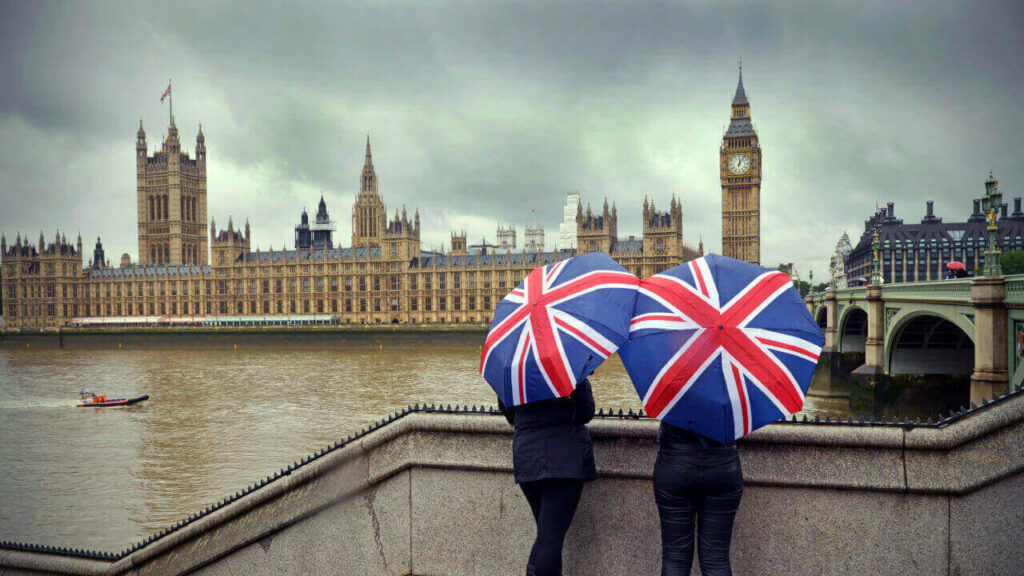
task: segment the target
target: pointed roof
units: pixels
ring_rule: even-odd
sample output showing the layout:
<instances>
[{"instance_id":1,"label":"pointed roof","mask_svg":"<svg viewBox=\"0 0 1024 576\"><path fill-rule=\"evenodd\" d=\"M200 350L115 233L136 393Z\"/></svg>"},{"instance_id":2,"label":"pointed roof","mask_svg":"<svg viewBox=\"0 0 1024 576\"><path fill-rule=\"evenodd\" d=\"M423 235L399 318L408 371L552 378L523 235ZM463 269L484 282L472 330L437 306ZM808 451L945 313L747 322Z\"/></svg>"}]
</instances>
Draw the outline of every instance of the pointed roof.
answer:
<instances>
[{"instance_id":1,"label":"pointed roof","mask_svg":"<svg viewBox=\"0 0 1024 576\"><path fill-rule=\"evenodd\" d=\"M742 64L740 64L739 71L739 76L738 85L732 103L733 106L749 104L744 88L743 84L742 73Z\"/></svg>"},{"instance_id":2,"label":"pointed roof","mask_svg":"<svg viewBox=\"0 0 1024 576\"><path fill-rule=\"evenodd\" d=\"M372 156L369 135L368 133L366 143L365 166L372 166Z\"/></svg>"}]
</instances>

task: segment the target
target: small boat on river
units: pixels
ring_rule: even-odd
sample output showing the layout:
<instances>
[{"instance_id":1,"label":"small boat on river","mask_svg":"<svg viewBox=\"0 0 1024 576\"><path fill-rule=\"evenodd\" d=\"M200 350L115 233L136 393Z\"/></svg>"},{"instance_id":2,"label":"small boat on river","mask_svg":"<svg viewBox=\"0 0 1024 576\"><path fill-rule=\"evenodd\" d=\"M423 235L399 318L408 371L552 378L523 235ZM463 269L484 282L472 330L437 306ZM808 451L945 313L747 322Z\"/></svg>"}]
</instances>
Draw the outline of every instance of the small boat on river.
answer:
<instances>
[{"instance_id":1,"label":"small boat on river","mask_svg":"<svg viewBox=\"0 0 1024 576\"><path fill-rule=\"evenodd\" d=\"M126 406L138 403L148 399L148 394L133 398L123 398L109 399L104 395L97 395L87 391L82 393L80 397L81 403L77 404L78 407L99 407Z\"/></svg>"}]
</instances>

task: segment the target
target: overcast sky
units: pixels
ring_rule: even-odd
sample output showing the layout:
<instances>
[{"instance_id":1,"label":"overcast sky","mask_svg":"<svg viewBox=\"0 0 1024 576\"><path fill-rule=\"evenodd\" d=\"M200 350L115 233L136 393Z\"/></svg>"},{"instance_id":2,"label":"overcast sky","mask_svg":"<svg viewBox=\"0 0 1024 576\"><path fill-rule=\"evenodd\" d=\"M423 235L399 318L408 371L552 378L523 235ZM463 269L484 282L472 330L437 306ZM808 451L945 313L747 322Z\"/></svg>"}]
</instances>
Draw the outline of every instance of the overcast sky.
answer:
<instances>
[{"instance_id":1,"label":"overcast sky","mask_svg":"<svg viewBox=\"0 0 1024 576\"><path fill-rule=\"evenodd\" d=\"M762 226L764 264L794 261L804 278L810 268L822 280L835 242L845 229L856 240L876 204L895 200L897 217L920 220L926 199L935 199L937 216L963 221L992 169L1005 195L1020 195L1024 178L1024 114L1020 105L1024 83L1024 9L1019 1L920 4L888 1L869 3L640 3L468 2L350 4L163 2L46 3L0 1L0 229L11 243L19 230L35 242L40 231L82 235L88 251L99 234L112 261L137 251L134 135L143 118L152 154L169 122L159 96L173 77L174 110L184 147L192 152L200 121L208 146L208 211L221 227L249 219L257 246L292 247L294 226L304 206L314 210L322 189L344 245L350 244L352 206L369 132L382 196L389 210L420 208L424 246L447 244L450 229L468 229L471 242L485 235L491 241L498 221L528 224L533 208L553 248L566 192L577 191L597 208L606 196L619 206L619 235L640 234L643 195L666 209L673 192L683 201L685 241L721 250L718 150L742 56L745 86L763 149Z\"/></svg>"}]
</instances>

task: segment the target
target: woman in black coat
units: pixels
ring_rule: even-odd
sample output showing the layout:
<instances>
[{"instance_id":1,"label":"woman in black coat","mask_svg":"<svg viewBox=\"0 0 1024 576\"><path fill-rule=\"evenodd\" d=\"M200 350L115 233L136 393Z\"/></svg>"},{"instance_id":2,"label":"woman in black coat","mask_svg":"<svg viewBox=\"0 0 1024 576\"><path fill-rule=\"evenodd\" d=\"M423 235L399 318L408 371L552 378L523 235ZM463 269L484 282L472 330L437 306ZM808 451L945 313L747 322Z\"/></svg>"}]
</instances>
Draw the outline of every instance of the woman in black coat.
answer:
<instances>
[{"instance_id":1,"label":"woman in black coat","mask_svg":"<svg viewBox=\"0 0 1024 576\"><path fill-rule=\"evenodd\" d=\"M585 426L594 416L595 405L590 382L584 378L569 397L529 403L509 409L499 402L500 409L510 424L515 427L513 438L513 459L515 478L530 505L536 524L536 535L527 566L527 576L560 576L563 543L579 502L584 482L597 479L592 440Z\"/></svg>"},{"instance_id":2,"label":"woman in black coat","mask_svg":"<svg viewBox=\"0 0 1024 576\"><path fill-rule=\"evenodd\" d=\"M743 493L743 478L736 443L722 444L685 429L661 422L658 439L660 447L654 470L654 490L661 523L662 547L662 576L690 576L693 559L695 534L697 539L700 569L703 576L732 576L729 555L734 520Z\"/></svg>"}]
</instances>

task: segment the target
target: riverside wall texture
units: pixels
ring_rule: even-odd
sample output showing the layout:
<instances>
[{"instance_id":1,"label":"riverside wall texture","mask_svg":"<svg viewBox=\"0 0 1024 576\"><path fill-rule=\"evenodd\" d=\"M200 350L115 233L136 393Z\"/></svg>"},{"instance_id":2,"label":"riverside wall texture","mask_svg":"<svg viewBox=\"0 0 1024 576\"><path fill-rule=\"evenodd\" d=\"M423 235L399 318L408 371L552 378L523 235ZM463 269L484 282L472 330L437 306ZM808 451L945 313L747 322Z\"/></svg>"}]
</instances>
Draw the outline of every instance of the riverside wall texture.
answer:
<instances>
[{"instance_id":1,"label":"riverside wall texture","mask_svg":"<svg viewBox=\"0 0 1024 576\"><path fill-rule=\"evenodd\" d=\"M55 574L204 575L316 574L453 576L522 574L534 531L528 506L511 478L510 427L488 409L415 408L391 416L345 442L318 451L119 554L45 549L0 542L0 576ZM1024 393L1015 393L934 424L779 423L754 433L740 444L747 485L734 534L732 559L737 574L901 574L962 576L1024 574L1024 549L1018 542L1024 523ZM656 454L656 422L617 415L597 418L591 425L600 479L588 485L565 548L566 576L654 575L660 573L660 535L650 475Z\"/></svg>"}]
</instances>

